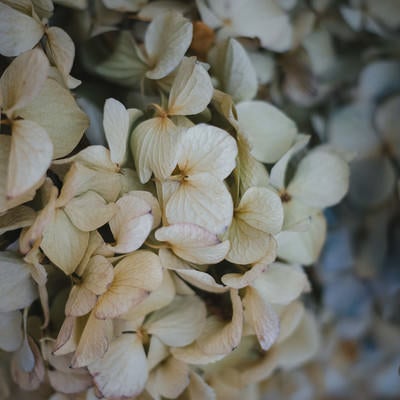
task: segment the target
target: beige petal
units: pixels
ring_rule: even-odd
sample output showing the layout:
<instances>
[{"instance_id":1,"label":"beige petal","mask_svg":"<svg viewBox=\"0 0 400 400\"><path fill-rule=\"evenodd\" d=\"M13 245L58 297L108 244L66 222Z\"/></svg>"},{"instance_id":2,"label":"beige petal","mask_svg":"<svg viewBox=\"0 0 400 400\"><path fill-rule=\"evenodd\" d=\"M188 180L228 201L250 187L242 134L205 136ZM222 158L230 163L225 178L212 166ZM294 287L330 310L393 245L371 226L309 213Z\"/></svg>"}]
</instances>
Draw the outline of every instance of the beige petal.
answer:
<instances>
[{"instance_id":1,"label":"beige petal","mask_svg":"<svg viewBox=\"0 0 400 400\"><path fill-rule=\"evenodd\" d=\"M252 148L252 153L257 160L266 163L274 163L288 150L293 143L297 133L297 129L295 123L273 105L263 101L248 101L237 104L237 110L239 123L244 133L248 138Z\"/></svg>"},{"instance_id":2,"label":"beige petal","mask_svg":"<svg viewBox=\"0 0 400 400\"><path fill-rule=\"evenodd\" d=\"M153 224L152 229L153 229L159 226L161 222L161 211L160 206L156 197L153 196L149 191L143 190L135 190L128 193L136 198L140 198L146 202L151 206L151 213L153 217Z\"/></svg>"},{"instance_id":3,"label":"beige petal","mask_svg":"<svg viewBox=\"0 0 400 400\"><path fill-rule=\"evenodd\" d=\"M97 229L108 222L118 210L117 206L113 203L107 204L103 198L100 195L93 191L89 191L74 198L65 206L64 211L74 225L79 229L86 232L93 231Z\"/></svg>"},{"instance_id":4,"label":"beige petal","mask_svg":"<svg viewBox=\"0 0 400 400\"><path fill-rule=\"evenodd\" d=\"M112 332L113 325L111 320L103 320L97 319L94 315L94 311L92 311L87 321L84 329L79 340L79 343L71 362L72 368L77 368L87 366L96 361L102 358L107 351L112 337L113 331Z\"/></svg>"},{"instance_id":5,"label":"beige petal","mask_svg":"<svg viewBox=\"0 0 400 400\"><path fill-rule=\"evenodd\" d=\"M219 128L205 124L199 124L183 133L180 139L181 151L178 163L180 169L185 175L192 176L196 174L207 173L212 175L219 179L225 179L232 171L236 164L235 160L237 155L237 146L235 140L225 131Z\"/></svg>"},{"instance_id":6,"label":"beige petal","mask_svg":"<svg viewBox=\"0 0 400 400\"><path fill-rule=\"evenodd\" d=\"M317 148L308 154L299 164L294 177L291 181L287 189L292 196L302 201L308 205L315 207L323 208L331 206L337 203L343 198L347 191L349 186L349 165L337 154L324 149Z\"/></svg>"},{"instance_id":7,"label":"beige petal","mask_svg":"<svg viewBox=\"0 0 400 400\"><path fill-rule=\"evenodd\" d=\"M46 227L43 233L43 238L40 246L47 257L67 275L72 274L78 265L85 253L89 238L89 233L81 231L72 224L62 209L57 209L54 218Z\"/></svg>"},{"instance_id":8,"label":"beige petal","mask_svg":"<svg viewBox=\"0 0 400 400\"><path fill-rule=\"evenodd\" d=\"M154 334L164 343L169 346L180 347L186 346L195 340L200 334L204 326L206 318L206 309L202 300L196 296L176 296L174 300L166 307L153 313L147 320L144 325L144 329L150 334Z\"/></svg>"},{"instance_id":9,"label":"beige petal","mask_svg":"<svg viewBox=\"0 0 400 400\"><path fill-rule=\"evenodd\" d=\"M203 365L215 362L225 357L225 354L207 354L203 352L196 341L189 345L184 347L178 347L169 349L174 356L174 357L189 364Z\"/></svg>"},{"instance_id":10,"label":"beige petal","mask_svg":"<svg viewBox=\"0 0 400 400\"><path fill-rule=\"evenodd\" d=\"M149 392L171 399L177 398L185 389L189 383L189 366L185 363L172 357L170 357L151 372L147 386Z\"/></svg>"},{"instance_id":11,"label":"beige petal","mask_svg":"<svg viewBox=\"0 0 400 400\"><path fill-rule=\"evenodd\" d=\"M131 192L130 194L125 195L118 200L116 204L118 208L117 212L110 221L110 228L116 241L116 244L109 247L116 253L128 253L138 249L144 242L148 236L152 228L153 223L152 210L151 205L140 197Z\"/></svg>"},{"instance_id":12,"label":"beige petal","mask_svg":"<svg viewBox=\"0 0 400 400\"><path fill-rule=\"evenodd\" d=\"M37 298L37 292L32 280L29 266L20 259L16 254L6 251L0 253L0 312L8 312L27 307Z\"/></svg>"},{"instance_id":13,"label":"beige petal","mask_svg":"<svg viewBox=\"0 0 400 400\"><path fill-rule=\"evenodd\" d=\"M168 242L171 247L173 252L185 260L199 264L214 264L220 262L225 256L229 248L229 242L225 241L221 243L217 236L197 225L191 224L176 224L161 228L156 231L155 236L157 240Z\"/></svg>"},{"instance_id":14,"label":"beige petal","mask_svg":"<svg viewBox=\"0 0 400 400\"><path fill-rule=\"evenodd\" d=\"M112 98L110 98L105 101L104 110L103 124L108 146L109 144L111 160L120 166L125 160L128 136L129 132L129 114L123 104Z\"/></svg>"},{"instance_id":15,"label":"beige petal","mask_svg":"<svg viewBox=\"0 0 400 400\"><path fill-rule=\"evenodd\" d=\"M291 336L295 330L302 320L305 311L303 303L300 301L294 301L284 308L279 317L280 319L280 333L278 338L277 343L279 343L283 341L287 338Z\"/></svg>"},{"instance_id":16,"label":"beige petal","mask_svg":"<svg viewBox=\"0 0 400 400\"><path fill-rule=\"evenodd\" d=\"M157 117L143 122L136 127L131 136L130 146L135 162L136 167L141 183L145 183L150 179L153 172L156 177L161 180L165 179L171 174L177 163L178 153L178 136L180 131L171 120L167 118Z\"/></svg>"},{"instance_id":17,"label":"beige petal","mask_svg":"<svg viewBox=\"0 0 400 400\"><path fill-rule=\"evenodd\" d=\"M7 181L7 197L12 198L17 197L32 188L43 176L50 165L53 151L53 146L45 130L41 127L32 121L19 120L13 122L12 127L11 145Z\"/></svg>"},{"instance_id":18,"label":"beige petal","mask_svg":"<svg viewBox=\"0 0 400 400\"><path fill-rule=\"evenodd\" d=\"M90 364L88 368L94 379L95 384L103 396L112 398L127 397L135 397L143 391L148 376L148 372L146 356L139 336L135 334L125 333L112 341L108 350L102 358Z\"/></svg>"},{"instance_id":19,"label":"beige petal","mask_svg":"<svg viewBox=\"0 0 400 400\"><path fill-rule=\"evenodd\" d=\"M277 339L279 334L279 319L269 302L265 301L265 297L260 295L256 289L255 291L252 287L248 287L243 302L245 309L245 315L247 322L251 324L255 332L260 345L263 350L266 351L272 346Z\"/></svg>"},{"instance_id":20,"label":"beige petal","mask_svg":"<svg viewBox=\"0 0 400 400\"><path fill-rule=\"evenodd\" d=\"M188 392L191 400L216 400L216 395L212 387L208 385L202 377L198 374L190 370L190 382L188 388Z\"/></svg>"},{"instance_id":21,"label":"beige petal","mask_svg":"<svg viewBox=\"0 0 400 400\"><path fill-rule=\"evenodd\" d=\"M158 366L162 362L170 356L169 348L164 344L155 336L151 336L148 350L147 354L147 358L149 371Z\"/></svg>"},{"instance_id":22,"label":"beige petal","mask_svg":"<svg viewBox=\"0 0 400 400\"><path fill-rule=\"evenodd\" d=\"M74 149L81 139L89 124L88 116L78 107L75 100L69 91L51 79L47 79L40 93L29 105L18 111L19 115L24 118L35 122L44 128L50 137L54 148L53 158L59 158L67 155Z\"/></svg>"},{"instance_id":23,"label":"beige petal","mask_svg":"<svg viewBox=\"0 0 400 400\"><path fill-rule=\"evenodd\" d=\"M0 53L5 56L9 57L16 56L34 47L40 40L44 32L44 28L42 24L35 19L4 4L0 3Z\"/></svg>"},{"instance_id":24,"label":"beige petal","mask_svg":"<svg viewBox=\"0 0 400 400\"><path fill-rule=\"evenodd\" d=\"M168 104L168 115L190 115L197 114L203 111L210 102L213 95L213 88L210 77L201 64L200 65L194 56L189 58L184 58L178 70L171 88Z\"/></svg>"},{"instance_id":25,"label":"beige petal","mask_svg":"<svg viewBox=\"0 0 400 400\"><path fill-rule=\"evenodd\" d=\"M309 290L309 283L306 275L300 267L293 266L280 263L275 263L270 265L266 271L262 274L252 283L252 287L265 299L265 302L276 304L287 304L299 297L302 292Z\"/></svg>"},{"instance_id":26,"label":"beige petal","mask_svg":"<svg viewBox=\"0 0 400 400\"><path fill-rule=\"evenodd\" d=\"M49 381L52 388L59 392L69 394L75 394L84 391L88 389L92 386L92 378L88 375L83 375L60 372L56 370L49 370L48 373Z\"/></svg>"},{"instance_id":27,"label":"beige petal","mask_svg":"<svg viewBox=\"0 0 400 400\"><path fill-rule=\"evenodd\" d=\"M233 203L231 195L224 183L212 175L207 173L201 173L189 177L183 181L169 199L166 206L166 213L167 221L171 224L196 224L203 227L213 233L218 234L224 233L231 223L233 212Z\"/></svg>"},{"instance_id":28,"label":"beige petal","mask_svg":"<svg viewBox=\"0 0 400 400\"><path fill-rule=\"evenodd\" d=\"M151 252L145 250L141 250L133 253L123 258L114 269L114 279L107 292L100 297L96 306L96 318L114 318L126 312L136 303L140 302L152 291L156 289L161 285L162 279L162 266L158 256Z\"/></svg>"},{"instance_id":29,"label":"beige petal","mask_svg":"<svg viewBox=\"0 0 400 400\"><path fill-rule=\"evenodd\" d=\"M95 255L89 261L82 277L83 281L82 287L83 286L95 294L100 295L104 293L112 282L114 275L114 270L112 264L103 256L99 255Z\"/></svg>"},{"instance_id":30,"label":"beige petal","mask_svg":"<svg viewBox=\"0 0 400 400\"><path fill-rule=\"evenodd\" d=\"M182 60L184 55L189 47L192 39L193 28L191 22L185 18L180 14L176 12L170 12L158 16L152 21L147 30L145 37L145 46L149 60L150 69L145 75L151 79L160 79L164 77L174 70Z\"/></svg>"},{"instance_id":31,"label":"beige petal","mask_svg":"<svg viewBox=\"0 0 400 400\"><path fill-rule=\"evenodd\" d=\"M303 232L292 232L286 231L279 233L276 237L278 244L278 257L292 263L300 263L304 265L310 265L318 259L320 253L326 237L326 222L325 217L321 214L312 215L307 231Z\"/></svg>"},{"instance_id":32,"label":"beige petal","mask_svg":"<svg viewBox=\"0 0 400 400\"><path fill-rule=\"evenodd\" d=\"M47 29L46 32L47 39L46 46L46 52L54 63L60 72L65 81L67 79L71 71L75 55L75 48L74 44L72 40L66 32L62 29L54 26Z\"/></svg>"},{"instance_id":33,"label":"beige petal","mask_svg":"<svg viewBox=\"0 0 400 400\"><path fill-rule=\"evenodd\" d=\"M230 295L232 306L232 320L228 323L224 325L219 324L217 325L209 325L208 329L206 328L203 334L198 340L199 346L204 353L209 354L221 354L226 355L239 345L242 337L243 321L243 310L242 303L237 290L232 290L231 288Z\"/></svg>"},{"instance_id":34,"label":"beige petal","mask_svg":"<svg viewBox=\"0 0 400 400\"><path fill-rule=\"evenodd\" d=\"M25 106L38 96L47 77L49 67L49 63L44 53L39 49L35 49L26 52L17 57L5 70L0 80L0 87L2 107L11 118L13 111ZM0 3L0 8L5 6ZM0 26L2 26L1 21Z\"/></svg>"},{"instance_id":35,"label":"beige petal","mask_svg":"<svg viewBox=\"0 0 400 400\"><path fill-rule=\"evenodd\" d=\"M68 318L70 316L77 317L82 316L88 314L94 307L96 305L97 297L94 293L84 286L82 285L74 285L71 290L69 294L68 299L65 306L65 314Z\"/></svg>"}]
</instances>

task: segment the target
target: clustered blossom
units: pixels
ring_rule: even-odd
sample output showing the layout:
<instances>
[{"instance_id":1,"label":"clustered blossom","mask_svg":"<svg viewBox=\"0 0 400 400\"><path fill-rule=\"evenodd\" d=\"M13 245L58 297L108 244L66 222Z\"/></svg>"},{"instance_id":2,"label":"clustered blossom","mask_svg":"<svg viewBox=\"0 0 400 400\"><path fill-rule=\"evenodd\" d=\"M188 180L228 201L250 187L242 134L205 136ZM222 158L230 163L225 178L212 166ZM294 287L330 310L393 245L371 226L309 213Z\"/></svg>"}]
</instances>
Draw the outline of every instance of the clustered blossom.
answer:
<instances>
[{"instance_id":1,"label":"clustered blossom","mask_svg":"<svg viewBox=\"0 0 400 400\"><path fill-rule=\"evenodd\" d=\"M335 52L330 30L317 19L329 8L328 1L314 0L312 8L302 7L301 2L278 0L227 1L57 0L77 28L52 26L57 8L51 0L0 1L0 53L2 57L0 85L1 128L0 135L0 395L55 400L92 399L221 399L260 398L264 388L274 387L274 379L316 356L320 345L319 323L313 312L305 307L302 297L312 286L305 268L317 262L326 238L327 220L323 210L339 203L349 190L349 162L361 141L357 124L363 124L365 144L351 165L350 201L366 207L379 205L392 194L398 181L396 166L399 140L393 125L400 101L397 93L376 106L383 83L377 88L370 84L368 74L397 74L391 62L372 63L363 70L356 99L322 121L317 107L338 88ZM365 9L354 2L340 6L340 25L388 36L399 24L371 0ZM310 111L315 132L322 123L326 144L319 143L276 106L286 97L301 107L316 107ZM383 188L375 199L352 187L370 185L356 175L379 164L381 173L373 183ZM85 85L86 75L103 83L98 90ZM74 62L79 63L76 74L82 81L70 76ZM282 80L276 79L280 69L285 72Z\"/></svg>"}]
</instances>

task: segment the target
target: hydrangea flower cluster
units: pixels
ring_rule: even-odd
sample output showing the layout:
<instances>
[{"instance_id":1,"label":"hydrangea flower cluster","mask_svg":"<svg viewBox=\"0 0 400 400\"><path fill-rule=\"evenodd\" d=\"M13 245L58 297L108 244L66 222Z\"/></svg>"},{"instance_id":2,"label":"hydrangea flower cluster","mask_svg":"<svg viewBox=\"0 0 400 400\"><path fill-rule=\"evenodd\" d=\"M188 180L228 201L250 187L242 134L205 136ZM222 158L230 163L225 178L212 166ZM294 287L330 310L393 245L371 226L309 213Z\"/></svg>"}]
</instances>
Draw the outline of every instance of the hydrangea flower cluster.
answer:
<instances>
[{"instance_id":1,"label":"hydrangea flower cluster","mask_svg":"<svg viewBox=\"0 0 400 400\"><path fill-rule=\"evenodd\" d=\"M399 104L397 94L381 101L386 84L373 85L369 75L396 76L395 62L371 62L360 75L359 89L352 101L328 114L323 107L343 83L343 69L353 65L352 60L340 60L334 48L333 34L351 41L351 30L387 37L398 28L397 7L383 0L381 8L372 0L363 8L356 2L344 2L333 19L330 1L251 0L251 6L239 1L56 0L32 0L14 1L0 0L1 108L0 147L0 394L7 398L68 399L258 399L266 389L279 390L278 381L292 370L316 355L320 344L320 321L304 306L302 294L311 292L314 269L302 269L317 262L325 241L328 223L323 210L340 202L348 191L351 159L351 180L349 200L358 207L376 207L392 196L398 181L398 136L393 124ZM370 197L370 170L378 170ZM298 124L280 109L296 117ZM326 336L334 335L325 325Z\"/></svg>"}]
</instances>

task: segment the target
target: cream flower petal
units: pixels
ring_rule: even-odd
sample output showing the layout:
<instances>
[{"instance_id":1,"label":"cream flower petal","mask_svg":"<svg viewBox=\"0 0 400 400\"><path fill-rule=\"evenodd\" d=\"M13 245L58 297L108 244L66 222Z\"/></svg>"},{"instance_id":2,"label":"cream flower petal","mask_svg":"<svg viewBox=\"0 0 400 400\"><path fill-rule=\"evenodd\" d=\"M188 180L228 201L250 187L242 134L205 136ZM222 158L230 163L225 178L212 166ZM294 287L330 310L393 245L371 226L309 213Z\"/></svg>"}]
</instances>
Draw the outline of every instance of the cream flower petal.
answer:
<instances>
[{"instance_id":1,"label":"cream flower petal","mask_svg":"<svg viewBox=\"0 0 400 400\"><path fill-rule=\"evenodd\" d=\"M72 287L72 288L69 294L68 299L65 306L65 314L68 318L70 316L77 317L82 316L88 314L94 307L96 305L97 297L95 294L84 286L80 287L76 285Z\"/></svg>"},{"instance_id":2,"label":"cream flower petal","mask_svg":"<svg viewBox=\"0 0 400 400\"><path fill-rule=\"evenodd\" d=\"M118 209L116 213L109 223L111 230L116 241L115 245L108 247L116 253L129 253L139 248L144 242L152 229L153 223L153 217L151 213L152 210L151 205L140 197L131 192L132 193L122 196L116 203Z\"/></svg>"},{"instance_id":3,"label":"cream flower petal","mask_svg":"<svg viewBox=\"0 0 400 400\"><path fill-rule=\"evenodd\" d=\"M268 302L275 304L287 304L299 297L302 292L309 290L309 285L307 277L301 268L281 263L274 263L269 266L267 270L252 283L252 287L258 291Z\"/></svg>"},{"instance_id":4,"label":"cream flower petal","mask_svg":"<svg viewBox=\"0 0 400 400\"><path fill-rule=\"evenodd\" d=\"M95 384L103 396L115 398L126 397L135 397L143 391L148 375L147 361L143 346L139 337L137 334L125 333L112 341L109 348L102 358L90 364L88 368L94 379Z\"/></svg>"},{"instance_id":5,"label":"cream flower petal","mask_svg":"<svg viewBox=\"0 0 400 400\"><path fill-rule=\"evenodd\" d=\"M74 272L85 253L89 238L89 233L77 229L71 222L63 210L57 209L53 219L46 227L43 233L43 238L40 245L43 251L49 259L67 275L71 274Z\"/></svg>"},{"instance_id":6,"label":"cream flower petal","mask_svg":"<svg viewBox=\"0 0 400 400\"><path fill-rule=\"evenodd\" d=\"M106 100L104 107L104 112L103 123L105 135L110 149L111 160L116 164L121 165L125 159L129 129L130 122L129 121L129 114L123 104L112 98Z\"/></svg>"},{"instance_id":7,"label":"cream flower petal","mask_svg":"<svg viewBox=\"0 0 400 400\"><path fill-rule=\"evenodd\" d=\"M238 346L242 337L243 323L243 310L242 303L237 290L230 290L230 296L232 304L232 320L228 323L224 325L222 324L208 324L203 334L198 340L198 344L200 348L204 353L213 355L216 354L221 354L225 355L230 353L235 348Z\"/></svg>"},{"instance_id":8,"label":"cream flower petal","mask_svg":"<svg viewBox=\"0 0 400 400\"><path fill-rule=\"evenodd\" d=\"M225 131L219 128L205 124L199 124L189 129L181 135L180 141L181 147L181 152L178 161L179 168L187 175L191 176L195 174L208 173L219 179L225 179L232 171L236 164L235 160L238 152L235 140Z\"/></svg>"},{"instance_id":9,"label":"cream flower petal","mask_svg":"<svg viewBox=\"0 0 400 400\"><path fill-rule=\"evenodd\" d=\"M0 96L2 107L10 117L13 111L25 106L31 102L34 98L38 96L47 77L49 67L49 63L43 51L36 49L25 52L18 57L6 68L0 80ZM0 7L5 6L0 3ZM25 67L29 64L29 68Z\"/></svg>"},{"instance_id":10,"label":"cream flower petal","mask_svg":"<svg viewBox=\"0 0 400 400\"><path fill-rule=\"evenodd\" d=\"M114 278L108 290L98 300L95 313L97 318L114 318L126 312L135 304L139 303L145 299L151 291L155 290L161 285L162 279L162 267L158 256L151 252L144 250L139 250L123 258L114 269Z\"/></svg>"},{"instance_id":11,"label":"cream flower petal","mask_svg":"<svg viewBox=\"0 0 400 400\"><path fill-rule=\"evenodd\" d=\"M284 307L279 316L280 320L280 331L277 343L279 343L283 341L287 338L291 336L302 320L305 311L303 303L300 301L295 301Z\"/></svg>"},{"instance_id":12,"label":"cream flower petal","mask_svg":"<svg viewBox=\"0 0 400 400\"><path fill-rule=\"evenodd\" d=\"M195 399L210 400L216 400L216 395L212 387L208 385L202 377L198 374L190 370L190 382L188 388L188 392L190 399L197 400Z\"/></svg>"},{"instance_id":13,"label":"cream flower petal","mask_svg":"<svg viewBox=\"0 0 400 400\"><path fill-rule=\"evenodd\" d=\"M295 123L274 106L266 102L260 101L247 101L238 104L236 108L237 109L239 124L242 130L249 140L252 148L252 153L257 160L266 163L275 163L287 151L294 142L297 133L297 129Z\"/></svg>"},{"instance_id":14,"label":"cream flower petal","mask_svg":"<svg viewBox=\"0 0 400 400\"><path fill-rule=\"evenodd\" d=\"M319 255L326 238L326 222L325 217L321 214L317 214L311 217L309 226L307 231L297 232L292 232L286 231L279 233L276 237L278 244L278 257L292 263L300 263L304 265L309 265L316 261Z\"/></svg>"},{"instance_id":15,"label":"cream flower petal","mask_svg":"<svg viewBox=\"0 0 400 400\"><path fill-rule=\"evenodd\" d=\"M150 79L160 79L164 77L174 70L179 64L190 45L192 38L193 27L190 21L185 18L180 14L176 12L170 12L158 16L151 22L146 33L144 42L146 51L149 59L150 70L145 75Z\"/></svg>"},{"instance_id":16,"label":"cream flower petal","mask_svg":"<svg viewBox=\"0 0 400 400\"><path fill-rule=\"evenodd\" d=\"M217 178L207 173L192 175L183 181L169 199L166 206L166 213L167 221L171 224L178 224L185 223L196 224L216 234L220 234L226 231L227 227L231 224L233 212L233 205L232 198L224 183Z\"/></svg>"},{"instance_id":17,"label":"cream flower petal","mask_svg":"<svg viewBox=\"0 0 400 400\"><path fill-rule=\"evenodd\" d=\"M321 148L317 148L304 157L298 166L296 172L287 189L288 193L295 198L300 200L308 205L315 207L323 208L331 206L337 203L343 198L347 191L349 186L349 167L345 160L335 153L326 149Z\"/></svg>"},{"instance_id":18,"label":"cream flower petal","mask_svg":"<svg viewBox=\"0 0 400 400\"><path fill-rule=\"evenodd\" d=\"M130 142L130 146L135 162L136 167L141 183L145 183L150 179L153 172L156 177L161 180L165 179L171 174L177 163L179 150L178 143L178 137L180 130L170 119L166 118L156 117L143 122L136 127L132 134Z\"/></svg>"},{"instance_id":19,"label":"cream flower petal","mask_svg":"<svg viewBox=\"0 0 400 400\"><path fill-rule=\"evenodd\" d=\"M0 3L0 53L5 56L9 57L16 56L34 47L41 38L44 32L44 26L35 19L28 15L14 9L5 4Z\"/></svg>"},{"instance_id":20,"label":"cream flower petal","mask_svg":"<svg viewBox=\"0 0 400 400\"><path fill-rule=\"evenodd\" d=\"M245 309L245 317L247 322L253 327L260 345L263 350L266 351L270 348L277 339L279 334L279 319L277 315L269 302L255 290L251 286L246 289L246 294L243 300L243 302Z\"/></svg>"},{"instance_id":21,"label":"cream flower petal","mask_svg":"<svg viewBox=\"0 0 400 400\"><path fill-rule=\"evenodd\" d=\"M116 214L118 207L113 203L107 204L103 198L100 195L93 191L88 191L81 195L73 198L64 208L66 214L74 225L79 229L86 232L93 231L105 224Z\"/></svg>"},{"instance_id":22,"label":"cream flower petal","mask_svg":"<svg viewBox=\"0 0 400 400\"><path fill-rule=\"evenodd\" d=\"M213 95L213 88L210 77L204 67L194 57L184 58L177 72L169 95L168 108L168 115L190 115L197 114L203 111L210 102Z\"/></svg>"},{"instance_id":23,"label":"cream flower petal","mask_svg":"<svg viewBox=\"0 0 400 400\"><path fill-rule=\"evenodd\" d=\"M204 303L196 296L176 296L174 300L166 307L153 313L147 320L144 325L144 329L150 334L155 335L164 343L169 346L180 347L186 346L195 340L200 334L204 326L206 318L206 309Z\"/></svg>"},{"instance_id":24,"label":"cream flower petal","mask_svg":"<svg viewBox=\"0 0 400 400\"><path fill-rule=\"evenodd\" d=\"M50 165L53 152L53 147L49 137L44 129L32 121L22 120L17 120L12 123L12 132L7 181L7 197L12 198L17 197L32 188L43 176Z\"/></svg>"},{"instance_id":25,"label":"cream flower petal","mask_svg":"<svg viewBox=\"0 0 400 400\"><path fill-rule=\"evenodd\" d=\"M159 228L155 233L156 240L168 242L173 252L177 255L185 260L199 264L215 264L223 260L229 248L229 242L227 241L221 242L216 235L197 225L193 224L175 224L167 227Z\"/></svg>"},{"instance_id":26,"label":"cream flower petal","mask_svg":"<svg viewBox=\"0 0 400 400\"><path fill-rule=\"evenodd\" d=\"M185 362L189 364L203 365L215 362L225 357L225 354L207 354L203 352L196 340L196 342L184 347L179 347L171 348L171 352L176 358Z\"/></svg>"}]
</instances>

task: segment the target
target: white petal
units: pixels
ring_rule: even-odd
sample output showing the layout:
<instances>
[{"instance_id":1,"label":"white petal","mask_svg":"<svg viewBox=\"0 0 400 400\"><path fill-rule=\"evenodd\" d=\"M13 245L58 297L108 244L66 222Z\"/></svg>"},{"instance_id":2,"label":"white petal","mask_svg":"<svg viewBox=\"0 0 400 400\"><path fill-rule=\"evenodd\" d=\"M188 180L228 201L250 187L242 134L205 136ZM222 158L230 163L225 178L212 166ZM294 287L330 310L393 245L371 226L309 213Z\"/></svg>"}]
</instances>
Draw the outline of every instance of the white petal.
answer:
<instances>
[{"instance_id":1,"label":"white petal","mask_svg":"<svg viewBox=\"0 0 400 400\"><path fill-rule=\"evenodd\" d=\"M25 120L18 120L13 122L12 127L11 145L7 181L7 196L11 199L22 194L34 186L44 175L51 162L53 151L53 146L45 130L34 122Z\"/></svg>"},{"instance_id":2,"label":"white petal","mask_svg":"<svg viewBox=\"0 0 400 400\"><path fill-rule=\"evenodd\" d=\"M9 57L16 56L34 47L44 33L44 28L42 24L35 19L4 4L0 3L0 53L5 56Z\"/></svg>"},{"instance_id":3,"label":"white petal","mask_svg":"<svg viewBox=\"0 0 400 400\"><path fill-rule=\"evenodd\" d=\"M145 183L150 179L153 172L156 177L161 180L165 179L171 174L177 163L178 151L178 136L180 131L170 119L157 117L143 122L136 127L131 136L130 147L135 160L136 169L139 175L141 183Z\"/></svg>"},{"instance_id":4,"label":"white petal","mask_svg":"<svg viewBox=\"0 0 400 400\"><path fill-rule=\"evenodd\" d=\"M37 297L37 293L31 277L29 266L13 253L9 252L1 252L0 257L0 312L7 312L28 307Z\"/></svg>"},{"instance_id":5,"label":"white petal","mask_svg":"<svg viewBox=\"0 0 400 400\"><path fill-rule=\"evenodd\" d=\"M210 77L207 72L195 57L184 58L177 72L170 92L168 104L168 115L190 115L197 114L203 111L210 102L213 95L213 88Z\"/></svg>"},{"instance_id":6,"label":"white petal","mask_svg":"<svg viewBox=\"0 0 400 400\"><path fill-rule=\"evenodd\" d=\"M103 396L115 398L124 397L135 397L143 391L148 375L147 361L143 346L137 334L125 333L112 341L108 350L102 358L90 364L88 368L93 377L97 387Z\"/></svg>"},{"instance_id":7,"label":"white petal","mask_svg":"<svg viewBox=\"0 0 400 400\"><path fill-rule=\"evenodd\" d=\"M239 124L249 140L252 147L252 153L257 160L266 163L274 163L287 151L294 142L297 131L295 123L279 110L267 102L259 101L248 101L237 104L237 109Z\"/></svg>"},{"instance_id":8,"label":"white petal","mask_svg":"<svg viewBox=\"0 0 400 400\"><path fill-rule=\"evenodd\" d=\"M156 240L164 241L169 243L174 253L185 260L199 264L215 264L223 260L229 248L229 242L225 241L221 243L217 236L197 225L191 224L176 224L158 229L155 233Z\"/></svg>"},{"instance_id":9,"label":"white petal","mask_svg":"<svg viewBox=\"0 0 400 400\"><path fill-rule=\"evenodd\" d=\"M81 231L72 224L62 209L57 209L54 218L46 227L43 233L43 238L40 245L43 251L49 259L67 275L72 274L85 254L89 238L89 233Z\"/></svg>"},{"instance_id":10,"label":"white petal","mask_svg":"<svg viewBox=\"0 0 400 400\"><path fill-rule=\"evenodd\" d=\"M251 324L255 332L260 345L263 350L266 351L271 347L278 337L279 333L279 318L268 301L255 290L251 287L246 289L246 294L243 301L245 309L245 315L247 322Z\"/></svg>"},{"instance_id":11,"label":"white petal","mask_svg":"<svg viewBox=\"0 0 400 400\"><path fill-rule=\"evenodd\" d=\"M174 224L189 223L201 226L213 233L218 234L224 233L231 223L233 212L233 204L231 195L223 182L208 173L202 173L189 177L181 183L177 191L169 199L166 206L166 216L169 223Z\"/></svg>"},{"instance_id":12,"label":"white petal","mask_svg":"<svg viewBox=\"0 0 400 400\"><path fill-rule=\"evenodd\" d=\"M145 46L149 59L150 69L145 75L151 79L160 79L164 77L177 67L190 45L192 38L192 32L193 30L191 22L178 13L174 12L169 12L156 17L149 26L145 36Z\"/></svg>"},{"instance_id":13,"label":"white petal","mask_svg":"<svg viewBox=\"0 0 400 400\"><path fill-rule=\"evenodd\" d=\"M288 186L287 190L293 197L302 201L308 205L315 207L323 208L331 206L337 203L343 198L347 191L349 186L349 167L345 160L333 152L326 150L317 148L305 156L298 166L295 175Z\"/></svg>"},{"instance_id":14,"label":"white petal","mask_svg":"<svg viewBox=\"0 0 400 400\"><path fill-rule=\"evenodd\" d=\"M300 296L301 293L309 289L309 284L306 275L301 269L294 266L282 264L283 263L274 263L267 268L265 272L258 277L259 278L252 283L253 288L258 291L261 296L266 299L267 302L275 304L288 304Z\"/></svg>"},{"instance_id":15,"label":"white petal","mask_svg":"<svg viewBox=\"0 0 400 400\"><path fill-rule=\"evenodd\" d=\"M20 346L22 342L23 337L22 332L22 315L20 311L12 311L10 312L0 312L0 329L1 333L0 340L0 348L7 352L13 352L17 350Z\"/></svg>"},{"instance_id":16,"label":"white petal","mask_svg":"<svg viewBox=\"0 0 400 400\"><path fill-rule=\"evenodd\" d=\"M180 169L187 175L191 175L203 173L209 173L220 179L225 179L231 172L236 165L235 160L237 153L237 146L235 140L225 131L219 128L209 125L203 124L199 124L183 133L180 139L181 147L181 154L178 163Z\"/></svg>"},{"instance_id":17,"label":"white petal","mask_svg":"<svg viewBox=\"0 0 400 400\"><path fill-rule=\"evenodd\" d=\"M106 137L110 150L111 161L121 166L125 158L129 129L129 114L123 104L112 98L106 100L104 107L104 111L103 124Z\"/></svg>"},{"instance_id":18,"label":"white petal","mask_svg":"<svg viewBox=\"0 0 400 400\"><path fill-rule=\"evenodd\" d=\"M180 347L186 346L195 340L200 334L204 326L206 318L206 309L204 303L196 296L177 296L168 306L154 313L149 317L144 326L148 333L156 335L162 342L169 346Z\"/></svg>"},{"instance_id":19,"label":"white petal","mask_svg":"<svg viewBox=\"0 0 400 400\"><path fill-rule=\"evenodd\" d=\"M276 237L278 244L278 256L287 261L293 263L300 263L305 265L309 265L316 261L319 256L320 252L325 241L326 233L326 221L323 215L317 214L312 216L308 229L304 232L292 232L286 231L279 233Z\"/></svg>"}]
</instances>

